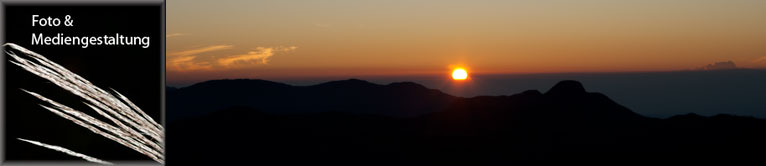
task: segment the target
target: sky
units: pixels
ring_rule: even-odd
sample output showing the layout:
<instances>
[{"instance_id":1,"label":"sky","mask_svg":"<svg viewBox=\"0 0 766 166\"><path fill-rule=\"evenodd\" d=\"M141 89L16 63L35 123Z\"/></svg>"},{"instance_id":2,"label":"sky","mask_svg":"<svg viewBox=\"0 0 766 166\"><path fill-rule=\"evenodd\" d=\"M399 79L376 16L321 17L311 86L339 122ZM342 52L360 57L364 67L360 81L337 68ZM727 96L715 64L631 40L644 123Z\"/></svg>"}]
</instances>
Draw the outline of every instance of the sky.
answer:
<instances>
[{"instance_id":1,"label":"sky","mask_svg":"<svg viewBox=\"0 0 766 166\"><path fill-rule=\"evenodd\" d=\"M666 71L693 69L718 62L733 61L738 67L766 69L766 0L578 0L537 0L533 1L489 0L454 1L450 0L218 0L167 1L167 84L180 85L215 79L249 78L264 79L373 76L378 75L423 75L446 74L453 67L465 67L471 74L604 72Z\"/></svg>"}]
</instances>

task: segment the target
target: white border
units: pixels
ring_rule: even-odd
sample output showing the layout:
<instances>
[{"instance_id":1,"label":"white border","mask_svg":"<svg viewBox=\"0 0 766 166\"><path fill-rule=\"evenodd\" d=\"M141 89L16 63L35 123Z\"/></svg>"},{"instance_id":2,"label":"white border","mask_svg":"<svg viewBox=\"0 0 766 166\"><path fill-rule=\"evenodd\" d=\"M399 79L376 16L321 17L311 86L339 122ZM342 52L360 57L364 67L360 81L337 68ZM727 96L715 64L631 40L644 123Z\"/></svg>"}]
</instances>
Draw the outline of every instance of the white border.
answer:
<instances>
[{"instance_id":1,"label":"white border","mask_svg":"<svg viewBox=\"0 0 766 166\"><path fill-rule=\"evenodd\" d=\"M166 114L165 105L165 57L166 45L165 40L166 36L166 4L165 0L0 0L0 17L4 21L0 23L0 43L5 43L5 11L6 4L42 4L65 5L102 5L125 4L161 4L161 31L160 35L161 41L161 73L161 101L160 105L161 109L160 122L167 129L165 118ZM35 166L70 165L74 166L89 165L100 165L95 163L71 161L7 161L4 159L6 150L4 145L5 143L5 88L5 56L0 56L0 73L2 78L0 82L0 96L0 125L1 132L0 133L0 155L0 165L7 166L21 165L28 166ZM154 166L162 164L151 161L144 162L128 161L109 161L117 165L144 166L150 165ZM1 47L0 51L5 51Z\"/></svg>"}]
</instances>

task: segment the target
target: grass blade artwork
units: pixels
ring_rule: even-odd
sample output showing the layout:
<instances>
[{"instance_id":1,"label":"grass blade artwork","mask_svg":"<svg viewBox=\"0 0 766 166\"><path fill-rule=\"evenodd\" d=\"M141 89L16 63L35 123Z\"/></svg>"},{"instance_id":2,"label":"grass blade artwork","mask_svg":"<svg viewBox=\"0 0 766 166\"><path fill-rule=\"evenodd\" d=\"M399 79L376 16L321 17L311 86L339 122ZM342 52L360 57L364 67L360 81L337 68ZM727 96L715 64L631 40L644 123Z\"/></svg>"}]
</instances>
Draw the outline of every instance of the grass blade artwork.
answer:
<instances>
[{"instance_id":1,"label":"grass blade artwork","mask_svg":"<svg viewBox=\"0 0 766 166\"><path fill-rule=\"evenodd\" d=\"M112 163L104 161L100 159L89 156L79 153L70 150L59 146L51 145L43 143L36 141L19 138L16 138L19 140L50 149L62 152L72 156L79 157L91 162L108 165L112 165Z\"/></svg>"},{"instance_id":2,"label":"grass blade artwork","mask_svg":"<svg viewBox=\"0 0 766 166\"><path fill-rule=\"evenodd\" d=\"M164 153L163 142L164 136L163 127L127 98L113 89L109 92L93 84L89 81L41 55L13 43L7 43L3 45L7 54L11 57L10 62L29 72L45 79L65 90L83 99L85 104L112 123L102 121L82 112L47 98L40 94L26 90L21 90L47 103L49 106L40 104L44 108L93 132L143 154L160 163L164 163ZM49 148L48 146L19 138L20 140ZM66 153L74 156L81 157L72 153Z\"/></svg>"}]
</instances>

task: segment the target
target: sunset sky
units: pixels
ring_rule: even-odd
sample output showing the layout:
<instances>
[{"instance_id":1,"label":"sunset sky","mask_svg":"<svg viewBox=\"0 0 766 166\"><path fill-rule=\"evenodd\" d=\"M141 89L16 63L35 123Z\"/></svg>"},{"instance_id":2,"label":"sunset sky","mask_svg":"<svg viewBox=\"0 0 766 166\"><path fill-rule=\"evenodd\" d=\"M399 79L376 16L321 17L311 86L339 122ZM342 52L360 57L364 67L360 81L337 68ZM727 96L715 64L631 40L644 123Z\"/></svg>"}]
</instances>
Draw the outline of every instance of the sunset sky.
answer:
<instances>
[{"instance_id":1,"label":"sunset sky","mask_svg":"<svg viewBox=\"0 0 766 166\"><path fill-rule=\"evenodd\" d=\"M741 67L752 68L766 68L766 0L637 0L633 1L595 0L539 0L533 1L483 0L463 1L441 0L313 0L309 1L287 0L240 0L234 1L184 0L167 2L167 80L170 85L188 84L212 79L235 78L303 78L332 76L444 74L454 67L464 67L472 73L544 73L579 72L669 71L691 69L718 62L731 60Z\"/></svg>"}]
</instances>

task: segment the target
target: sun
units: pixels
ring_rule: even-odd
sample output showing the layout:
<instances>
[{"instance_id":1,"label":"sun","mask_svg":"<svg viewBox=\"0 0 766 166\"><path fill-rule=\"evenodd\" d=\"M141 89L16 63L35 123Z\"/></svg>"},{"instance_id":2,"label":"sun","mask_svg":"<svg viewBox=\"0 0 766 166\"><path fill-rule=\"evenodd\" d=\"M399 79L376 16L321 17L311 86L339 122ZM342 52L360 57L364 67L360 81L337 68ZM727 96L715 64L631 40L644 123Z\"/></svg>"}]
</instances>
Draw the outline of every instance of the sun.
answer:
<instances>
[{"instance_id":1,"label":"sun","mask_svg":"<svg viewBox=\"0 0 766 166\"><path fill-rule=\"evenodd\" d=\"M468 75L466 70L462 68L457 68L453 70L452 75L453 80L463 80L467 79Z\"/></svg>"}]
</instances>

